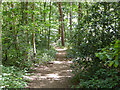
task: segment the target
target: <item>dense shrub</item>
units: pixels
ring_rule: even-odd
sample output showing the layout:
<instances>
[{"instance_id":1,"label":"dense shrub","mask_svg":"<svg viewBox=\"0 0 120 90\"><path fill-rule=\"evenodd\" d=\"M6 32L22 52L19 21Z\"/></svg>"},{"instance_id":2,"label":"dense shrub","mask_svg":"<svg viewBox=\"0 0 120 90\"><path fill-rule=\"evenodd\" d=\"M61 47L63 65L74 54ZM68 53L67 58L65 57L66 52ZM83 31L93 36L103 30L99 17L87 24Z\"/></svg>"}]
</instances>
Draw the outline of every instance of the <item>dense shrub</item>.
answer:
<instances>
[{"instance_id":1,"label":"dense shrub","mask_svg":"<svg viewBox=\"0 0 120 90\"><path fill-rule=\"evenodd\" d=\"M13 66L9 67L2 66L2 77L0 79L1 79L0 86L1 84L0 88L23 88L27 86L27 80L23 79L23 75L26 75L25 71L26 72L25 70L22 70Z\"/></svg>"},{"instance_id":2,"label":"dense shrub","mask_svg":"<svg viewBox=\"0 0 120 90\"><path fill-rule=\"evenodd\" d=\"M109 2L111 3L105 2L98 3L100 2L96 3L85 3L81 4L81 7L84 8L82 12L82 16L80 22L77 27L75 31L73 31L74 34L72 39L70 40L72 49L71 50L68 57L74 57L74 61L73 59L74 64L72 65L74 77L73 76L73 81L75 84L76 85L72 87L83 88L115 88L119 87L120 78L119 76L119 51L120 49L119 40L116 41L115 44L112 42L115 40L120 38L119 25L119 15L120 3L118 2ZM107 65L105 65L105 63L109 63L109 66ZM111 43L113 44L115 45L107 46L111 44ZM112 66L114 64L115 67L108 67L111 66ZM117 67L118 67L118 68L114 68Z\"/></svg>"},{"instance_id":3,"label":"dense shrub","mask_svg":"<svg viewBox=\"0 0 120 90\"><path fill-rule=\"evenodd\" d=\"M114 65L114 67L118 67L119 69L120 65L119 67L120 63L120 40L116 40L115 43L116 44L111 44L111 45L104 48L102 48L101 52L97 53L96 52L96 56L100 58L102 60L104 60L102 61L106 63L105 64L109 63L109 67L110 66Z\"/></svg>"},{"instance_id":4,"label":"dense shrub","mask_svg":"<svg viewBox=\"0 0 120 90\"><path fill-rule=\"evenodd\" d=\"M89 74L91 73L86 71L79 73L78 72L78 76L77 74L73 79L75 82L75 78L76 79L80 81L76 81L80 83L78 85L74 85L71 87L76 88L118 88L120 85L119 84L120 80L120 76L117 74L119 74L117 70L115 69L108 69L100 68L100 69L94 72L94 74Z\"/></svg>"}]
</instances>

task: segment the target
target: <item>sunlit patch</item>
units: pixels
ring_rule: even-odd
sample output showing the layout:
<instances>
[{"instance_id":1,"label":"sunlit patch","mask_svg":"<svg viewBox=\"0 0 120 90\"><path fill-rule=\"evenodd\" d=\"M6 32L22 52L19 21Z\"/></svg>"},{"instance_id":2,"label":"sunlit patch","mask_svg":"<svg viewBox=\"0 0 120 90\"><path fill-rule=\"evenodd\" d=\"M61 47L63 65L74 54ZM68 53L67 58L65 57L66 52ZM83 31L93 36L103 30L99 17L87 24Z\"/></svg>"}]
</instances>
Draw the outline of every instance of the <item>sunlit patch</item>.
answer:
<instances>
[{"instance_id":1,"label":"sunlit patch","mask_svg":"<svg viewBox=\"0 0 120 90\"><path fill-rule=\"evenodd\" d=\"M60 52L62 53L55 53L58 55L66 55L68 53L63 52L65 53Z\"/></svg>"},{"instance_id":2,"label":"sunlit patch","mask_svg":"<svg viewBox=\"0 0 120 90\"><path fill-rule=\"evenodd\" d=\"M67 63L74 63L71 61L67 61Z\"/></svg>"},{"instance_id":3,"label":"sunlit patch","mask_svg":"<svg viewBox=\"0 0 120 90\"><path fill-rule=\"evenodd\" d=\"M44 67L44 70L49 70L49 68L48 67Z\"/></svg>"},{"instance_id":4,"label":"sunlit patch","mask_svg":"<svg viewBox=\"0 0 120 90\"><path fill-rule=\"evenodd\" d=\"M55 80L60 80L61 78L68 77L72 77L70 76L64 76L66 75L62 76L57 74L46 74L45 78L46 77L47 78L51 78Z\"/></svg>"},{"instance_id":5,"label":"sunlit patch","mask_svg":"<svg viewBox=\"0 0 120 90\"><path fill-rule=\"evenodd\" d=\"M62 61L53 61L54 64L62 64L64 62Z\"/></svg>"},{"instance_id":6,"label":"sunlit patch","mask_svg":"<svg viewBox=\"0 0 120 90\"><path fill-rule=\"evenodd\" d=\"M64 82L65 83L67 82L64 80L67 80L73 76L71 75L73 74L69 73L73 71L70 69L70 64L74 62L70 61L71 60L73 59L67 59L66 57L67 51L66 53L65 49L59 49L58 47L58 53L56 53L56 61L52 61L49 63L53 63L52 64L42 65L39 67L35 68L36 72L36 78L37 82L38 82L40 83L36 83L40 85L40 87L45 87L49 86L50 87L53 85L56 85L56 83L60 83L60 84ZM30 78L32 78L31 76ZM48 85L52 85L50 86Z\"/></svg>"},{"instance_id":7,"label":"sunlit patch","mask_svg":"<svg viewBox=\"0 0 120 90\"><path fill-rule=\"evenodd\" d=\"M25 79L32 80L36 80L37 77L35 76L24 76Z\"/></svg>"},{"instance_id":8,"label":"sunlit patch","mask_svg":"<svg viewBox=\"0 0 120 90\"><path fill-rule=\"evenodd\" d=\"M72 72L72 70L67 70L67 72Z\"/></svg>"},{"instance_id":9,"label":"sunlit patch","mask_svg":"<svg viewBox=\"0 0 120 90\"><path fill-rule=\"evenodd\" d=\"M61 77L57 75L59 74L47 74L46 76L50 78L59 78Z\"/></svg>"},{"instance_id":10,"label":"sunlit patch","mask_svg":"<svg viewBox=\"0 0 120 90\"><path fill-rule=\"evenodd\" d=\"M60 80L60 78L56 78L53 80L57 80L55 81Z\"/></svg>"},{"instance_id":11,"label":"sunlit patch","mask_svg":"<svg viewBox=\"0 0 120 90\"><path fill-rule=\"evenodd\" d=\"M68 63L72 63L72 61L52 61L52 63L57 64L63 64Z\"/></svg>"},{"instance_id":12,"label":"sunlit patch","mask_svg":"<svg viewBox=\"0 0 120 90\"><path fill-rule=\"evenodd\" d=\"M62 49L55 49L58 51L64 51L68 49L66 48Z\"/></svg>"},{"instance_id":13,"label":"sunlit patch","mask_svg":"<svg viewBox=\"0 0 120 90\"><path fill-rule=\"evenodd\" d=\"M67 77L73 77L71 76L64 76Z\"/></svg>"}]
</instances>

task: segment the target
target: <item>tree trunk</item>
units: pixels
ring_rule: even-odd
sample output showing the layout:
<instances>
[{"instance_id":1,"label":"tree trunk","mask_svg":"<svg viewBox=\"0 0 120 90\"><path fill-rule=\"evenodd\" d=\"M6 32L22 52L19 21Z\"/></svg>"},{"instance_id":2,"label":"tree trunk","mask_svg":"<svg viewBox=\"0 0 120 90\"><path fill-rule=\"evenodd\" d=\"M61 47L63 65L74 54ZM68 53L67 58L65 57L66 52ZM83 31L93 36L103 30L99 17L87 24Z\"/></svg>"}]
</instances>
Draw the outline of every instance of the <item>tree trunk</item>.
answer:
<instances>
[{"instance_id":1,"label":"tree trunk","mask_svg":"<svg viewBox=\"0 0 120 90\"><path fill-rule=\"evenodd\" d=\"M33 59L37 58L36 57L36 51L35 38L35 26L33 26L32 39L33 52ZM33 14L32 13L33 24L35 22L35 18ZM33 1L33 12L35 9L35 4L34 0Z\"/></svg>"},{"instance_id":2,"label":"tree trunk","mask_svg":"<svg viewBox=\"0 0 120 90\"><path fill-rule=\"evenodd\" d=\"M2 14L2 9L1 5L2 1L0 0L0 64L1 66L2 64L2 41L1 37L2 33L2 17L1 12ZM0 75L2 74L1 71L2 73L1 69L2 71L1 67L0 65L0 68Z\"/></svg>"},{"instance_id":3,"label":"tree trunk","mask_svg":"<svg viewBox=\"0 0 120 90\"><path fill-rule=\"evenodd\" d=\"M46 23L46 13L44 11L44 23L45 25ZM46 33L47 29L46 31L46 26L44 25L45 35L45 41L46 39ZM44 4L44 10L46 10L46 1Z\"/></svg>"},{"instance_id":4,"label":"tree trunk","mask_svg":"<svg viewBox=\"0 0 120 90\"><path fill-rule=\"evenodd\" d=\"M81 13L81 3L79 1L78 6L78 28L81 28L79 27L80 25ZM77 41L76 45L80 45L81 43L80 38L80 34L78 32L77 36L77 40L76 38ZM76 31L79 32L79 31L80 30Z\"/></svg>"},{"instance_id":5,"label":"tree trunk","mask_svg":"<svg viewBox=\"0 0 120 90\"><path fill-rule=\"evenodd\" d=\"M64 44L64 28L63 19L63 15L61 6L61 2L58 3L59 7L59 10L61 18L61 38L62 46L66 46Z\"/></svg>"},{"instance_id":6,"label":"tree trunk","mask_svg":"<svg viewBox=\"0 0 120 90\"><path fill-rule=\"evenodd\" d=\"M80 22L79 24L81 17L81 4L80 6L81 3L79 1L78 6L78 25L80 25Z\"/></svg>"},{"instance_id":7,"label":"tree trunk","mask_svg":"<svg viewBox=\"0 0 120 90\"><path fill-rule=\"evenodd\" d=\"M15 37L14 39L15 47L17 55L16 59L18 59L18 35L17 34L18 32L15 26L17 26L15 24L16 20L13 19L12 28L14 32L13 33ZM14 18L15 17L14 12L13 10L12 14L12 18ZM14 8L13 2L12 4L11 2L11 7Z\"/></svg>"},{"instance_id":8,"label":"tree trunk","mask_svg":"<svg viewBox=\"0 0 120 90\"><path fill-rule=\"evenodd\" d=\"M61 30L61 25L59 24L59 29L58 33L59 33L58 39L60 39L60 36L61 32L60 34ZM59 22L61 21L59 18Z\"/></svg>"},{"instance_id":9,"label":"tree trunk","mask_svg":"<svg viewBox=\"0 0 120 90\"><path fill-rule=\"evenodd\" d=\"M71 37L72 25L72 2L70 2L70 37Z\"/></svg>"},{"instance_id":10,"label":"tree trunk","mask_svg":"<svg viewBox=\"0 0 120 90\"><path fill-rule=\"evenodd\" d=\"M27 27L28 24L28 19L27 18L28 14L26 11L25 22ZM27 44L29 45L28 33L28 29L25 31L27 31L26 34ZM27 11L28 9L28 0L26 0L25 9Z\"/></svg>"},{"instance_id":11,"label":"tree trunk","mask_svg":"<svg viewBox=\"0 0 120 90\"><path fill-rule=\"evenodd\" d=\"M41 3L40 1L40 13L42 17L42 12ZM40 16L40 20L42 24L42 18ZM43 31L40 30L40 34L43 34L41 32Z\"/></svg>"},{"instance_id":12,"label":"tree trunk","mask_svg":"<svg viewBox=\"0 0 120 90\"><path fill-rule=\"evenodd\" d=\"M28 32L28 28L27 27L26 30L26 36L27 46L29 46L29 41L28 34L29 36ZM28 16L28 13L26 11L25 16L25 23L26 27L28 26L28 18L27 20ZM25 60L28 59L28 53L30 56L29 52L30 53L29 51L25 51L24 56L25 54ZM28 0L26 0L25 5L25 11L29 10L28 9Z\"/></svg>"},{"instance_id":13,"label":"tree trunk","mask_svg":"<svg viewBox=\"0 0 120 90\"><path fill-rule=\"evenodd\" d=\"M48 51L50 47L50 34L51 22L51 1L50 3L50 9L49 18L49 22L50 26L49 27L48 40Z\"/></svg>"},{"instance_id":14,"label":"tree trunk","mask_svg":"<svg viewBox=\"0 0 120 90\"><path fill-rule=\"evenodd\" d=\"M25 3L24 0L21 0L21 16L22 14L21 24L24 25L25 23L25 15L24 11L25 7Z\"/></svg>"}]
</instances>

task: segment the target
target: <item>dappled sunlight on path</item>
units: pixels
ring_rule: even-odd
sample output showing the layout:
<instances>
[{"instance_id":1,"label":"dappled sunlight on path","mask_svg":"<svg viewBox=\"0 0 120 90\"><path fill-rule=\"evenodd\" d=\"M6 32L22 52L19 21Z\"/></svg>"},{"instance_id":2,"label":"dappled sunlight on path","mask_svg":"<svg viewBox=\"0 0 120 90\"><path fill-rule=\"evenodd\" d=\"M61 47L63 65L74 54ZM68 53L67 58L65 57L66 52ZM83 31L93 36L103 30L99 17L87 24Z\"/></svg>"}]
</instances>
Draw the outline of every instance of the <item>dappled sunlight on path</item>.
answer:
<instances>
[{"instance_id":1,"label":"dappled sunlight on path","mask_svg":"<svg viewBox=\"0 0 120 90\"><path fill-rule=\"evenodd\" d=\"M28 86L30 88L69 88L71 83L70 82L71 76L72 78L72 72L71 74L72 70L71 71L70 66L72 62L73 61L68 60L64 58L59 58L59 55L54 62L53 60L50 64L44 65L42 65L33 69L36 71L32 72L35 74L30 76L25 76L25 78L27 78L31 80ZM63 51L62 51L63 53L65 52ZM57 57L57 54L56 55Z\"/></svg>"}]
</instances>

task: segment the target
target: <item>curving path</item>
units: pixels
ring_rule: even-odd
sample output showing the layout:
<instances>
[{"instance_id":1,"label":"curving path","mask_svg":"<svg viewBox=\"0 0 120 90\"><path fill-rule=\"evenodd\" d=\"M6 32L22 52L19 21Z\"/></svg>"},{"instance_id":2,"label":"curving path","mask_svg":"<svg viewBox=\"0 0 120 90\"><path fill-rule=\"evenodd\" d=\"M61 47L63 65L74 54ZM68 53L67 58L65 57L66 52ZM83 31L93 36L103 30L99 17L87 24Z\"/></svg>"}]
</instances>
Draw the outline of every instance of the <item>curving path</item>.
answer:
<instances>
[{"instance_id":1,"label":"curving path","mask_svg":"<svg viewBox=\"0 0 120 90\"><path fill-rule=\"evenodd\" d=\"M72 71L70 68L71 63L72 63L71 61L66 59L66 49L62 49L59 48L55 49L59 52L57 53L56 54L56 60L46 65L42 65L33 69L36 71L32 72L33 73L35 74L31 76L25 76L25 78L29 78L31 80L29 84L28 83L28 88L70 88L71 82L70 84L70 80L72 76L71 70Z\"/></svg>"}]
</instances>

